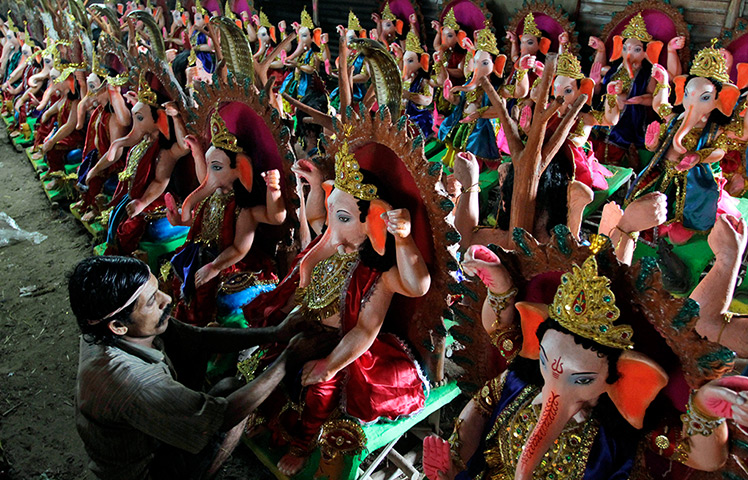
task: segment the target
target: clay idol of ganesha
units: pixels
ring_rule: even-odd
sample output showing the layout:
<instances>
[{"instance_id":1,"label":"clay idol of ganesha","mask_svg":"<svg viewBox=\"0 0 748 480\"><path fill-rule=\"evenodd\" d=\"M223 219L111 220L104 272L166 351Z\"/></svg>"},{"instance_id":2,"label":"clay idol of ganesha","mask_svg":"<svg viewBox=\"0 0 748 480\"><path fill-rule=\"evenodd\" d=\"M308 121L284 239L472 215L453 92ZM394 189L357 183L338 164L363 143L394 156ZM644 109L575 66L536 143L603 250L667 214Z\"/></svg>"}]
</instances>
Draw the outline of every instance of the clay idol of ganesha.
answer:
<instances>
[{"instance_id":1,"label":"clay idol of ganesha","mask_svg":"<svg viewBox=\"0 0 748 480\"><path fill-rule=\"evenodd\" d=\"M323 359L307 363L301 373L303 408L289 451L279 462L279 470L288 475L296 474L303 466L320 427L339 406L347 414L366 423L381 418L394 419L417 412L424 406L428 385L402 342L382 328L392 302L400 302L401 297L421 297L430 289L431 277L418 236L425 218L413 200L421 198L405 191L407 182L391 163L382 158L393 152L374 142L350 147L344 138L335 155L335 180L323 183L326 196L327 230L299 258L291 273L274 290L259 297L243 310L251 325L264 318L273 323L289 316L301 315L340 331L341 340L332 353Z\"/></svg>"}]
</instances>

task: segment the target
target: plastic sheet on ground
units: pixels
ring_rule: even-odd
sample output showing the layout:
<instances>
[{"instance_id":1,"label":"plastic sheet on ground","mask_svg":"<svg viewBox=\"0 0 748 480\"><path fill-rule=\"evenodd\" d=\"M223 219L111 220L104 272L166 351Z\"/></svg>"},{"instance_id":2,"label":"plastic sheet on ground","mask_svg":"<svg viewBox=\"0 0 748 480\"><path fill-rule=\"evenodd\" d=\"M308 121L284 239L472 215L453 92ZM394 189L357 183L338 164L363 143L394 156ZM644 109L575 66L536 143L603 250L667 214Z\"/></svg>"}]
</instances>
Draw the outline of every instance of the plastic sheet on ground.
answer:
<instances>
[{"instance_id":1,"label":"plastic sheet on ground","mask_svg":"<svg viewBox=\"0 0 748 480\"><path fill-rule=\"evenodd\" d=\"M4 212L0 212L0 247L2 247L22 241L30 241L36 244L38 244L47 239L47 236L38 232L28 232L20 228L13 218L8 215Z\"/></svg>"}]
</instances>

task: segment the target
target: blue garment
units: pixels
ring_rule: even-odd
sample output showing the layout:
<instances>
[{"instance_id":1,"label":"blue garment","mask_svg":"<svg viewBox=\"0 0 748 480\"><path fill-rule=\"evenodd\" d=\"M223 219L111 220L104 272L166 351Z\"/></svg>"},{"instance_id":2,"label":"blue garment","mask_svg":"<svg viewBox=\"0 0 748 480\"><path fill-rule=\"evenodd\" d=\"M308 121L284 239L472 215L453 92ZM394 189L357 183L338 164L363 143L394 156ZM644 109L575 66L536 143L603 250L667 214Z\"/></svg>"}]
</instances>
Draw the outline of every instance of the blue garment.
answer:
<instances>
[{"instance_id":1,"label":"blue garment","mask_svg":"<svg viewBox=\"0 0 748 480\"><path fill-rule=\"evenodd\" d=\"M639 149L645 148L645 140L646 128L648 124L648 113L652 111L651 107L640 105L626 105L621 113L620 118L617 124L611 128L608 141L621 148L626 149L633 143ZM646 94L647 87L651 76L652 65L648 62L643 62L641 67L633 80L628 97L628 99ZM625 69L622 63L618 70L611 68L604 78L602 83L605 88L619 69Z\"/></svg>"},{"instance_id":2,"label":"blue garment","mask_svg":"<svg viewBox=\"0 0 748 480\"><path fill-rule=\"evenodd\" d=\"M20 61L22 54L20 50L18 50L10 57L7 63L5 72L3 72L2 81L5 82L17 67ZM23 76L16 81L12 85L13 88L18 87L23 80Z\"/></svg>"},{"instance_id":3,"label":"blue garment","mask_svg":"<svg viewBox=\"0 0 748 480\"><path fill-rule=\"evenodd\" d=\"M408 100L405 112L410 121L417 125L425 139L433 134L433 115L431 105L425 107L418 105ZM421 94L423 82L428 80L424 71L419 69L419 74L412 82L408 91L411 93Z\"/></svg>"},{"instance_id":4,"label":"blue garment","mask_svg":"<svg viewBox=\"0 0 748 480\"><path fill-rule=\"evenodd\" d=\"M583 478L585 480L628 480L637 448L636 442L626 442L609 430L601 424L593 441ZM495 407L481 438L481 442L476 452L467 464L467 469L456 476L456 480L470 480L481 474L487 467L484 455L487 447L486 438L494 425L499 414L507 408L529 384L518 378L515 372L510 371L505 380L500 400Z\"/></svg>"},{"instance_id":5,"label":"blue garment","mask_svg":"<svg viewBox=\"0 0 748 480\"><path fill-rule=\"evenodd\" d=\"M680 180L669 175L665 154L672 145L673 138L679 125L678 116L674 116L670 121L665 136L653 158L644 170L639 174L627 193L626 202L628 203L647 193L658 191L666 194L668 198L667 221L680 221L685 228L698 231L707 231L713 227L716 219L720 189L710 164L699 163L687 171L685 175L685 197L682 201L678 195L678 189L677 184ZM717 137L718 126L708 121L697 143L696 151L709 146ZM667 184L662 185L662 180L670 176ZM682 219L677 215L682 209Z\"/></svg>"},{"instance_id":6,"label":"blue garment","mask_svg":"<svg viewBox=\"0 0 748 480\"><path fill-rule=\"evenodd\" d=\"M313 74L306 73L297 68L294 73L286 76L279 90L280 93L286 93L299 100L303 98L306 94L308 89L312 83L312 78ZM302 60L298 62L300 66L305 65L312 65L313 63L315 53L311 48L303 55Z\"/></svg>"},{"instance_id":7,"label":"blue garment","mask_svg":"<svg viewBox=\"0 0 748 480\"><path fill-rule=\"evenodd\" d=\"M362 101L367 90L369 81L361 83L352 83L352 103L356 104ZM353 67L353 76L360 74L363 69L365 57L361 54L357 54L352 63ZM336 87L330 94L330 103L339 105L339 87Z\"/></svg>"},{"instance_id":8,"label":"blue garment","mask_svg":"<svg viewBox=\"0 0 748 480\"><path fill-rule=\"evenodd\" d=\"M453 147L459 151L463 150L461 143L464 143L464 150L470 152L479 157L491 160L498 160L500 155L493 125L489 119L484 119L480 118L473 123L465 124L460 123L464 116L463 113L467 103L466 98L466 92L460 92L460 99L458 104L454 108L451 114L443 120L438 133L439 140L443 142L453 142ZM466 141L454 142L454 140L463 129L473 127L469 133ZM481 107L485 107L490 105L490 101L485 93L482 94Z\"/></svg>"},{"instance_id":9,"label":"blue garment","mask_svg":"<svg viewBox=\"0 0 748 480\"><path fill-rule=\"evenodd\" d=\"M215 61L213 53L209 52L204 52L196 51L196 57L201 61L206 72L212 74L215 70ZM190 40L193 46L202 45L208 45L208 38L206 34L194 30L191 40Z\"/></svg>"}]
</instances>

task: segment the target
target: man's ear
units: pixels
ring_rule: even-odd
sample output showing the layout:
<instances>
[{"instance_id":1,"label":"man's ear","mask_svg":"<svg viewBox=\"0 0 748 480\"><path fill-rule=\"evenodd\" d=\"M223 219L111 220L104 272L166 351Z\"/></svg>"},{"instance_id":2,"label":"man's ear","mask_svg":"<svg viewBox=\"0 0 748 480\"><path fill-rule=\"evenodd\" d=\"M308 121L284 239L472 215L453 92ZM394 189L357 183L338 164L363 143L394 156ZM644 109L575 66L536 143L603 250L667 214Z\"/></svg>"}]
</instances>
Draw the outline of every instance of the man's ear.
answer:
<instances>
[{"instance_id":1,"label":"man's ear","mask_svg":"<svg viewBox=\"0 0 748 480\"><path fill-rule=\"evenodd\" d=\"M242 153L238 153L236 160L237 166L239 179L241 183L248 192L252 192L253 180L253 170L251 162L250 157Z\"/></svg>"},{"instance_id":2,"label":"man's ear","mask_svg":"<svg viewBox=\"0 0 748 480\"><path fill-rule=\"evenodd\" d=\"M387 236L387 220L381 216L393 208L390 205L382 200L377 199L371 201L366 219L366 233L374 249L380 256L384 255L385 251Z\"/></svg>"},{"instance_id":3,"label":"man's ear","mask_svg":"<svg viewBox=\"0 0 748 480\"><path fill-rule=\"evenodd\" d=\"M118 336L122 336L126 334L128 330L128 327L118 320L112 320L108 323L108 327L111 332Z\"/></svg>"}]
</instances>

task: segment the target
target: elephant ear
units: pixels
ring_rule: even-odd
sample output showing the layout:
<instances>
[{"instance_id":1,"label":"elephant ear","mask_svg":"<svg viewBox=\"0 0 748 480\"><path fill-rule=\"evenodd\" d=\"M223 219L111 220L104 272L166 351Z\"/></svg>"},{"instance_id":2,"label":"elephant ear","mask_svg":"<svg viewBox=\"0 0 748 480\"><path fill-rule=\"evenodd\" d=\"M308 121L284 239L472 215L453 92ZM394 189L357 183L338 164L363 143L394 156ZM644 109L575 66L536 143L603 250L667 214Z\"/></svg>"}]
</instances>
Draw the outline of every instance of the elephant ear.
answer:
<instances>
[{"instance_id":1,"label":"elephant ear","mask_svg":"<svg viewBox=\"0 0 748 480\"><path fill-rule=\"evenodd\" d=\"M428 72L429 70L429 65L430 57L427 53L423 53L422 55L421 53L420 61L421 67L424 71Z\"/></svg>"},{"instance_id":2,"label":"elephant ear","mask_svg":"<svg viewBox=\"0 0 748 480\"><path fill-rule=\"evenodd\" d=\"M583 78L580 82L580 94L587 94L587 99L586 103L591 106L595 84L594 80L587 78Z\"/></svg>"},{"instance_id":3,"label":"elephant ear","mask_svg":"<svg viewBox=\"0 0 748 480\"><path fill-rule=\"evenodd\" d=\"M653 65L658 63L661 52L664 44L660 41L652 41L648 43L646 49L646 54L647 58Z\"/></svg>"},{"instance_id":4,"label":"elephant ear","mask_svg":"<svg viewBox=\"0 0 748 480\"><path fill-rule=\"evenodd\" d=\"M675 85L675 92L676 94L675 105L679 105L682 103L684 95L685 87L687 79L687 75L679 75L674 78L673 81Z\"/></svg>"},{"instance_id":5,"label":"elephant ear","mask_svg":"<svg viewBox=\"0 0 748 480\"><path fill-rule=\"evenodd\" d=\"M319 47L321 44L321 35L322 33L321 28L315 28L313 32L313 40L315 44Z\"/></svg>"},{"instance_id":6,"label":"elephant ear","mask_svg":"<svg viewBox=\"0 0 748 480\"><path fill-rule=\"evenodd\" d=\"M457 31L458 43L461 47L464 39L467 38L467 34L465 31L461 30Z\"/></svg>"},{"instance_id":7,"label":"elephant ear","mask_svg":"<svg viewBox=\"0 0 748 480\"><path fill-rule=\"evenodd\" d=\"M380 256L384 255L385 251L387 236L387 220L381 216L393 208L385 201L377 199L371 201L366 219L366 233L374 249Z\"/></svg>"},{"instance_id":8,"label":"elephant ear","mask_svg":"<svg viewBox=\"0 0 748 480\"><path fill-rule=\"evenodd\" d=\"M397 19L395 23L395 27L398 34L399 35L401 35L403 31L404 23L402 20L398 19Z\"/></svg>"},{"instance_id":9,"label":"elephant ear","mask_svg":"<svg viewBox=\"0 0 748 480\"><path fill-rule=\"evenodd\" d=\"M551 45L551 40L547 38L543 37L541 37L539 41L539 49L544 55L547 54L550 49Z\"/></svg>"},{"instance_id":10,"label":"elephant ear","mask_svg":"<svg viewBox=\"0 0 748 480\"><path fill-rule=\"evenodd\" d=\"M739 63L736 68L737 68L737 87L741 90L748 86L748 63Z\"/></svg>"},{"instance_id":11,"label":"elephant ear","mask_svg":"<svg viewBox=\"0 0 748 480\"><path fill-rule=\"evenodd\" d=\"M165 111L160 108L157 112L156 125L161 134L168 139L170 139L169 124L169 120L167 115Z\"/></svg>"},{"instance_id":12,"label":"elephant ear","mask_svg":"<svg viewBox=\"0 0 748 480\"><path fill-rule=\"evenodd\" d=\"M734 85L725 83L718 95L718 108L724 115L729 116L731 115L736 105L738 98L740 95L740 90Z\"/></svg>"},{"instance_id":13,"label":"elephant ear","mask_svg":"<svg viewBox=\"0 0 748 480\"><path fill-rule=\"evenodd\" d=\"M239 175L239 179L241 183L248 192L252 192L253 180L253 170L251 162L250 157L242 153L238 153L236 159L237 167Z\"/></svg>"},{"instance_id":14,"label":"elephant ear","mask_svg":"<svg viewBox=\"0 0 748 480\"><path fill-rule=\"evenodd\" d=\"M529 359L539 359L539 354L540 343L537 337L537 329L548 317L548 309L547 305L541 303L523 302L518 302L514 305L520 315L520 319L523 343L519 355Z\"/></svg>"},{"instance_id":15,"label":"elephant ear","mask_svg":"<svg viewBox=\"0 0 748 480\"><path fill-rule=\"evenodd\" d=\"M617 366L619 378L616 382L608 387L608 395L624 418L633 426L638 429L642 428L646 410L662 388L668 383L668 375L658 364L645 355L631 351L624 351L619 358Z\"/></svg>"},{"instance_id":16,"label":"elephant ear","mask_svg":"<svg viewBox=\"0 0 748 480\"><path fill-rule=\"evenodd\" d=\"M613 48L611 54L610 61L614 61L620 58L622 54L623 42L623 38L619 35L613 36Z\"/></svg>"},{"instance_id":17,"label":"elephant ear","mask_svg":"<svg viewBox=\"0 0 748 480\"><path fill-rule=\"evenodd\" d=\"M505 66L507 61L507 57L503 54L498 54L494 62L494 72L499 78L503 77Z\"/></svg>"}]
</instances>

